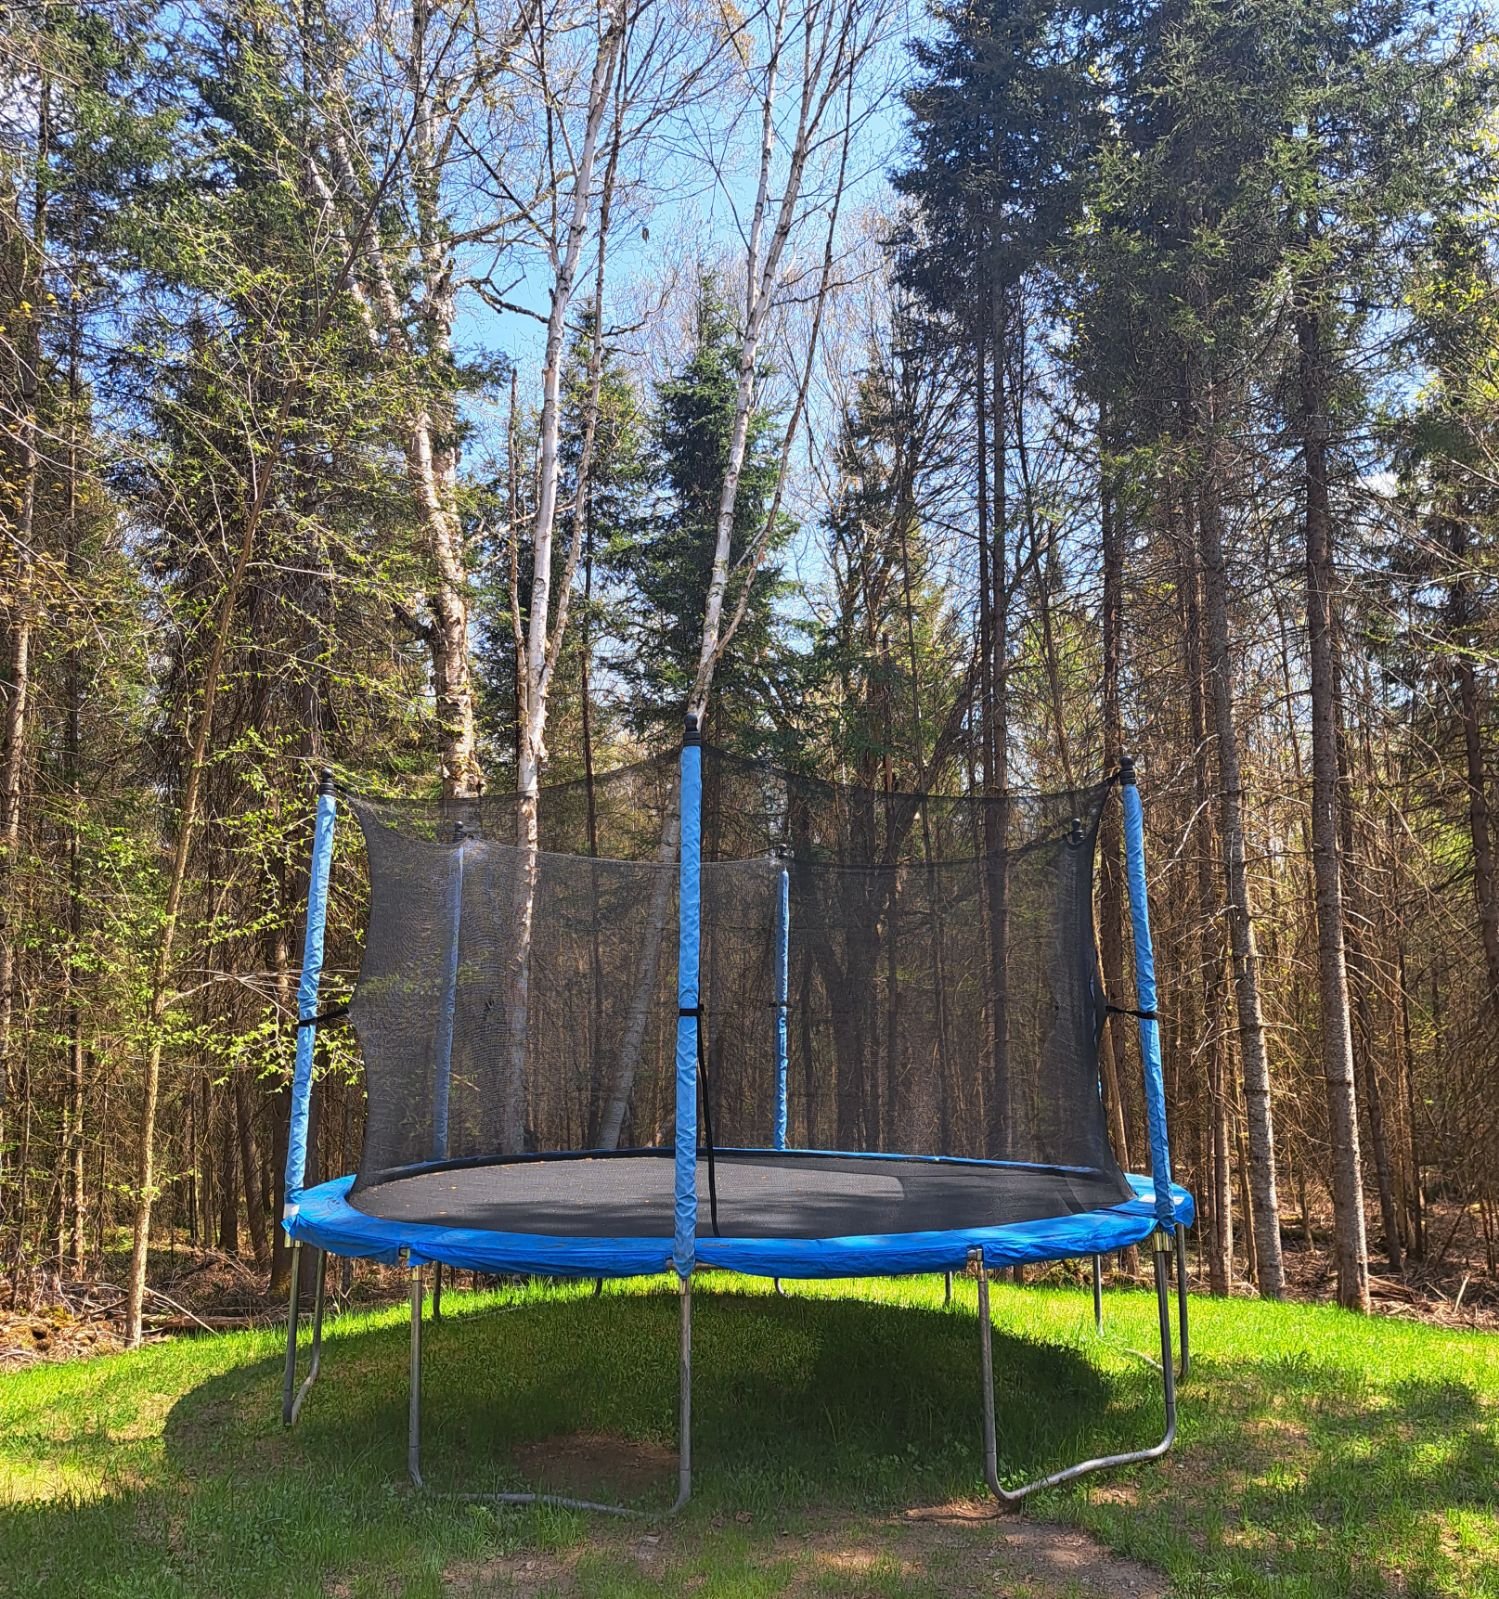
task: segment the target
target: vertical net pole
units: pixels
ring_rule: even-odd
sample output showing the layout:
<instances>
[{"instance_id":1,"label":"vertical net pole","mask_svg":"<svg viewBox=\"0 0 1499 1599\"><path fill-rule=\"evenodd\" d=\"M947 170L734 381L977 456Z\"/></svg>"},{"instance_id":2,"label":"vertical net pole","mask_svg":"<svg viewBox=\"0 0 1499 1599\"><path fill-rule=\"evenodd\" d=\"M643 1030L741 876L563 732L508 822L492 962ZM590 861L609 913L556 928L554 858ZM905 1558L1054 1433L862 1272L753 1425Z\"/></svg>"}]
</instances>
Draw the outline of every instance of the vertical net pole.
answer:
<instances>
[{"instance_id":1,"label":"vertical net pole","mask_svg":"<svg viewBox=\"0 0 1499 1599\"><path fill-rule=\"evenodd\" d=\"M447 1158L452 1059L457 989L460 960L460 941L463 903L465 841L462 821L456 823L454 845L449 871L447 915L449 941L438 1010L437 1032L434 1051L433 1158L441 1161Z\"/></svg>"},{"instance_id":2,"label":"vertical net pole","mask_svg":"<svg viewBox=\"0 0 1499 1599\"><path fill-rule=\"evenodd\" d=\"M678 958L678 1019L675 1058L676 1084L673 1265L683 1279L690 1275L694 1267L697 1218L697 1124L700 932L701 916L701 745L696 716L688 714L680 762L679 933Z\"/></svg>"},{"instance_id":3,"label":"vertical net pole","mask_svg":"<svg viewBox=\"0 0 1499 1599\"><path fill-rule=\"evenodd\" d=\"M788 1018L789 960L789 870L783 865L779 874L776 906L774 999L775 1013L774 1045L775 1049L776 1089L774 1132L774 1147L779 1150L786 1149L788 1132Z\"/></svg>"},{"instance_id":4,"label":"vertical net pole","mask_svg":"<svg viewBox=\"0 0 1499 1599\"><path fill-rule=\"evenodd\" d=\"M326 768L320 773L314 829L302 966L297 994L298 1026L285 1173L284 1221L290 1221L296 1217L305 1181L309 1119L319 991L324 954L328 888L333 850L336 802L332 772Z\"/></svg>"},{"instance_id":5,"label":"vertical net pole","mask_svg":"<svg viewBox=\"0 0 1499 1599\"><path fill-rule=\"evenodd\" d=\"M1133 761L1127 757L1121 760L1120 773L1126 867L1135 961L1139 1038L1142 1060L1156 1215L1161 1226L1169 1231L1174 1226L1175 1215L1171 1189L1171 1172L1159 1025L1156 1013L1157 997L1152 938L1149 921L1144 852L1143 814Z\"/></svg>"}]
</instances>

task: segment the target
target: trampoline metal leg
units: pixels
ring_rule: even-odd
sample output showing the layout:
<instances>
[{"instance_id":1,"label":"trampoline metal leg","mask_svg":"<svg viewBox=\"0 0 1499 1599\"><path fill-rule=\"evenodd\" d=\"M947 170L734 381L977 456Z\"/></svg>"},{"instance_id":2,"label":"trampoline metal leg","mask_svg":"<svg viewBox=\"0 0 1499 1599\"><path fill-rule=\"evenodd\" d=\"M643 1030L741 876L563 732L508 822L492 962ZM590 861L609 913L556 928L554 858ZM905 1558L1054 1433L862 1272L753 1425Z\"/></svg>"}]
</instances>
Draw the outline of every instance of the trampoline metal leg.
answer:
<instances>
[{"instance_id":1,"label":"trampoline metal leg","mask_svg":"<svg viewBox=\"0 0 1499 1599\"><path fill-rule=\"evenodd\" d=\"M282 1408L283 1427L292 1427L295 1414L295 1380L300 1310L300 1263L302 1246L300 1240L293 1240L291 1252L287 1336L283 1381Z\"/></svg>"},{"instance_id":2,"label":"trampoline metal leg","mask_svg":"<svg viewBox=\"0 0 1499 1599\"><path fill-rule=\"evenodd\" d=\"M422 1343L423 1275L421 1266L412 1266L409 1277L410 1317L410 1349L407 1465L411 1483L418 1488L424 1487L420 1464L421 1451Z\"/></svg>"},{"instance_id":3,"label":"trampoline metal leg","mask_svg":"<svg viewBox=\"0 0 1499 1599\"><path fill-rule=\"evenodd\" d=\"M953 1271L946 1271L944 1275L944 1307L950 1307L953 1301L954 1275Z\"/></svg>"},{"instance_id":4,"label":"trampoline metal leg","mask_svg":"<svg viewBox=\"0 0 1499 1599\"><path fill-rule=\"evenodd\" d=\"M283 1425L289 1429L296 1423L305 1400L320 1373L321 1347L325 1305L327 1253L319 1249L317 1270L309 1369L299 1388L295 1386L300 1318L300 1270L301 1242L293 1243L291 1264L292 1280L289 1293L288 1332L283 1388Z\"/></svg>"},{"instance_id":5,"label":"trampoline metal leg","mask_svg":"<svg viewBox=\"0 0 1499 1599\"><path fill-rule=\"evenodd\" d=\"M1178 1381L1185 1381L1189 1375L1191 1363L1189 1332L1188 1288L1186 1246L1186 1228L1179 1223L1175 1229L1175 1248L1176 1280L1178 1307L1179 1363L1177 1370Z\"/></svg>"},{"instance_id":6,"label":"trampoline metal leg","mask_svg":"<svg viewBox=\"0 0 1499 1599\"><path fill-rule=\"evenodd\" d=\"M1032 1494L1099 1470L1157 1459L1168 1452L1174 1441L1177 1422L1175 1375L1169 1303L1170 1296L1167 1263L1172 1242L1164 1232L1154 1234L1154 1260L1162 1359L1161 1365L1165 1420L1165 1432L1159 1443L1144 1449L1085 1460L1014 1489L1005 1489L998 1480L998 1457L994 1400L994 1385L989 1281L980 1249L971 1257L977 1267L983 1406L984 1469L988 1487L1003 1507L1016 1507Z\"/></svg>"},{"instance_id":7,"label":"trampoline metal leg","mask_svg":"<svg viewBox=\"0 0 1499 1599\"><path fill-rule=\"evenodd\" d=\"M443 1270L441 1262L435 1262L433 1271L432 1320L436 1321L440 1320L442 1312L441 1307L443 1284Z\"/></svg>"},{"instance_id":8,"label":"trampoline metal leg","mask_svg":"<svg viewBox=\"0 0 1499 1599\"><path fill-rule=\"evenodd\" d=\"M691 1274L680 1278L679 1425L678 1492L668 1514L675 1515L685 1507L691 1495L692 1477L692 1305Z\"/></svg>"},{"instance_id":9,"label":"trampoline metal leg","mask_svg":"<svg viewBox=\"0 0 1499 1599\"><path fill-rule=\"evenodd\" d=\"M679 1455L677 1496L666 1514L674 1515L684 1507L691 1494L691 1401L692 1395L691 1286L689 1277L681 1279L680 1363L679 1368ZM410 1382L407 1466L413 1487L425 1489L421 1466L422 1314L424 1293L422 1268L417 1266L410 1269ZM457 1500L518 1505L542 1504L622 1516L648 1516L652 1513L631 1507L540 1493L521 1492L459 1493L439 1495Z\"/></svg>"},{"instance_id":10,"label":"trampoline metal leg","mask_svg":"<svg viewBox=\"0 0 1499 1599\"><path fill-rule=\"evenodd\" d=\"M1094 1319L1096 1331L1101 1333L1103 1325L1102 1270L1101 1257L1095 1254L1091 1259L1091 1269Z\"/></svg>"},{"instance_id":11,"label":"trampoline metal leg","mask_svg":"<svg viewBox=\"0 0 1499 1599\"><path fill-rule=\"evenodd\" d=\"M597 1298L602 1296L604 1281L603 1277L597 1277L594 1281L593 1297Z\"/></svg>"}]
</instances>

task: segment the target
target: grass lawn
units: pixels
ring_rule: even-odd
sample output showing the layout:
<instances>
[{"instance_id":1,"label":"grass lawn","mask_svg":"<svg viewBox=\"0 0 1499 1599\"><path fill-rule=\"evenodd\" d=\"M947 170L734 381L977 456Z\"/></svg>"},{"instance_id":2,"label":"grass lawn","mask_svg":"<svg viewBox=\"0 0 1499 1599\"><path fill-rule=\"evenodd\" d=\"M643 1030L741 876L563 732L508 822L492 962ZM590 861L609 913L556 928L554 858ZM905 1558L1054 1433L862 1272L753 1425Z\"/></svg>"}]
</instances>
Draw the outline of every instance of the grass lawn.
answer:
<instances>
[{"instance_id":1,"label":"grass lawn","mask_svg":"<svg viewBox=\"0 0 1499 1599\"><path fill-rule=\"evenodd\" d=\"M21 1596L542 1595L632 1596L692 1592L714 1599L818 1594L891 1598L1165 1591L1183 1595L1359 1596L1389 1593L1499 1599L1499 1340L1311 1307L1193 1299L1195 1371L1183 1392L1179 1449L1167 1460L1034 1499L1027 1520L1065 1522L1166 1575L1152 1588L1124 1575L1089 1582L1085 1539L990 1519L911 1520L907 1510L977 1500L981 1492L975 1285L959 1280L955 1306L943 1310L940 1278L794 1286L783 1301L763 1283L706 1275L695 1297L695 1499L682 1519L656 1527L542 1510L512 1511L416 1495L405 1486L406 1331L403 1311L348 1315L329 1327L323 1373L293 1434L279 1426L280 1338L262 1333L175 1340L136 1353L0 1376L0 1594ZM511 1486L550 1463L554 1486L578 1492L637 1491L664 1505L672 1492L677 1295L657 1283L612 1285L597 1302L587 1289L539 1287L486 1296L449 1294L426 1344L426 1468L433 1486ZM1154 1295L1110 1290L1104 1339L1094 1336L1086 1289L994 1286L1002 1474L1011 1480L1155 1437L1159 1427L1159 1377L1128 1351L1152 1346ZM1066 1557L1047 1565L1049 1539Z\"/></svg>"}]
</instances>

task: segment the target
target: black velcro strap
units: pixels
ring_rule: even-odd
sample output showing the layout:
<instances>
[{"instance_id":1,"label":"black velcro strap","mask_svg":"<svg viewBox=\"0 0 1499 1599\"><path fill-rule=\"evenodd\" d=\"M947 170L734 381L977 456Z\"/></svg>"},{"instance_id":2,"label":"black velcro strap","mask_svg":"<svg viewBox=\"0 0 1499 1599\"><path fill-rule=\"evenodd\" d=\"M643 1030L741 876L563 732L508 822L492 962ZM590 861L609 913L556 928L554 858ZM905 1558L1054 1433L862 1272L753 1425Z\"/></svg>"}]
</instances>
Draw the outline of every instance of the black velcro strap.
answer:
<instances>
[{"instance_id":1,"label":"black velcro strap","mask_svg":"<svg viewBox=\"0 0 1499 1599\"><path fill-rule=\"evenodd\" d=\"M1156 1021L1160 1019L1156 1010L1144 1010L1121 1007L1108 1003L1105 1008L1107 1013L1144 1020Z\"/></svg>"},{"instance_id":2,"label":"black velcro strap","mask_svg":"<svg viewBox=\"0 0 1499 1599\"><path fill-rule=\"evenodd\" d=\"M706 1157L711 1228L715 1237L720 1236L716 1182L715 1143L713 1127L711 1090L701 1022L703 1008L700 1004L693 1007L679 1007L678 1016L698 1018L700 1024L695 1030L698 1073L698 1086L705 1142L701 1151Z\"/></svg>"},{"instance_id":3,"label":"black velcro strap","mask_svg":"<svg viewBox=\"0 0 1499 1599\"><path fill-rule=\"evenodd\" d=\"M341 1021L348 1017L350 1010L350 1006L345 1004L299 1020L297 1024L298 1030L307 1027L315 1027L330 1023Z\"/></svg>"}]
</instances>

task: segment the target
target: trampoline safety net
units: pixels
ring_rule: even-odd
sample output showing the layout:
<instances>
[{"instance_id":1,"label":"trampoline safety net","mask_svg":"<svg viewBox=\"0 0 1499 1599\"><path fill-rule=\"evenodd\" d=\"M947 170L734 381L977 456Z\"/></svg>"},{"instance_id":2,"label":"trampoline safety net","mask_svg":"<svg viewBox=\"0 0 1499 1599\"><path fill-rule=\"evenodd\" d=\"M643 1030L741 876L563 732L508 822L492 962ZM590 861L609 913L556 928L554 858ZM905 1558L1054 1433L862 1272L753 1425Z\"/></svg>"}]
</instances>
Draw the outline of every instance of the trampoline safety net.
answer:
<instances>
[{"instance_id":1,"label":"trampoline safety net","mask_svg":"<svg viewBox=\"0 0 1499 1599\"><path fill-rule=\"evenodd\" d=\"M1074 1168L1101 1204L1130 1197L1109 1143L1099 1089L1098 1048L1105 1013L1091 919L1094 853L1106 782L1059 794L951 798L824 783L703 748L702 781L700 1143L739 1148L970 1156ZM351 799L367 845L372 903L352 1014L365 1062L369 1106L356 1192L422 1166L539 1153L670 1147L674 1135L680 821L675 754L582 782L543 789L538 808L539 849L517 846L518 805L511 795L436 804Z\"/></svg>"}]
</instances>

